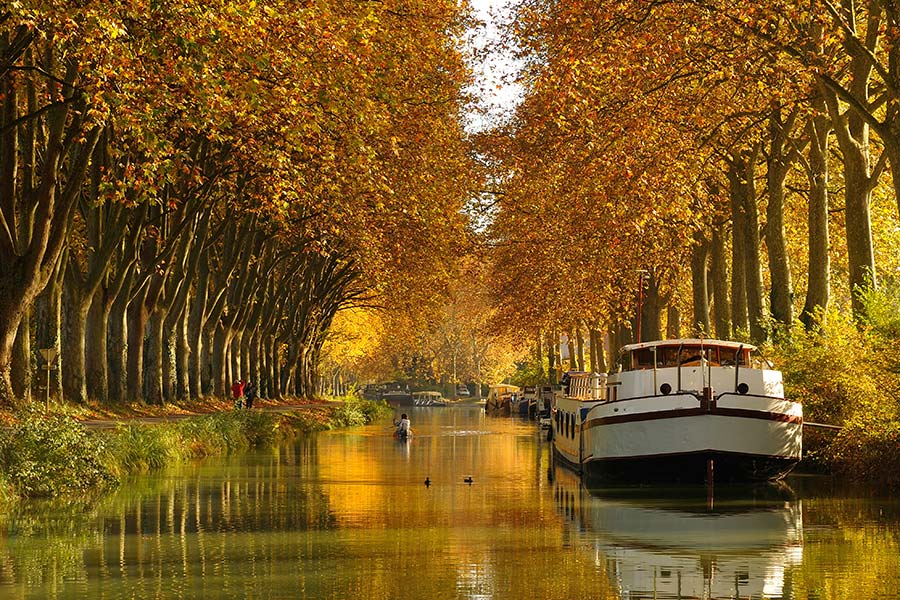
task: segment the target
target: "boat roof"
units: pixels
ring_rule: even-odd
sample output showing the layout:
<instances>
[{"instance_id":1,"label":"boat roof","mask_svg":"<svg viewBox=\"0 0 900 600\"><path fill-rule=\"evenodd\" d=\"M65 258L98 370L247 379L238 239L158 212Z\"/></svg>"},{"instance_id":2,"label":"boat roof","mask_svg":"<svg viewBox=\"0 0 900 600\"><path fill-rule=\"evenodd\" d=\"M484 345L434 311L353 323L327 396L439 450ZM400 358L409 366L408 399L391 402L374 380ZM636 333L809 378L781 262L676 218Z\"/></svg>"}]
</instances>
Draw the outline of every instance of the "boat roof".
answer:
<instances>
[{"instance_id":1,"label":"boat roof","mask_svg":"<svg viewBox=\"0 0 900 600\"><path fill-rule=\"evenodd\" d=\"M741 347L752 351L758 348L750 343L703 338L683 338L681 339L676 339L652 341L626 345L621 348L621 352L629 352L637 350L658 347L696 346L700 345L707 346L713 346L737 349Z\"/></svg>"}]
</instances>

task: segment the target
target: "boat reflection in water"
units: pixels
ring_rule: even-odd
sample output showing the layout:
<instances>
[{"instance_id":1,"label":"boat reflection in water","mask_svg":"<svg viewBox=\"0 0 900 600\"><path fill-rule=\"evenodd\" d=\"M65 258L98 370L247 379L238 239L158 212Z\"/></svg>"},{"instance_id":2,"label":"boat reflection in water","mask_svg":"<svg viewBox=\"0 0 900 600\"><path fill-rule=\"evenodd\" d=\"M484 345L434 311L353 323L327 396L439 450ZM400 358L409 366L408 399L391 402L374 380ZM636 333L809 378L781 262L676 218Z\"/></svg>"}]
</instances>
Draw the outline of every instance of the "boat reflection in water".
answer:
<instances>
[{"instance_id":1,"label":"boat reflection in water","mask_svg":"<svg viewBox=\"0 0 900 600\"><path fill-rule=\"evenodd\" d=\"M556 508L567 524L565 539L574 544L589 544L594 550L597 567L605 570L613 592L621 599L777 599L791 597L790 590L785 590L785 570L802 562L802 506L785 484L725 490L723 495L718 488L712 508L704 490L662 488L590 490L566 468L552 470Z\"/></svg>"}]
</instances>

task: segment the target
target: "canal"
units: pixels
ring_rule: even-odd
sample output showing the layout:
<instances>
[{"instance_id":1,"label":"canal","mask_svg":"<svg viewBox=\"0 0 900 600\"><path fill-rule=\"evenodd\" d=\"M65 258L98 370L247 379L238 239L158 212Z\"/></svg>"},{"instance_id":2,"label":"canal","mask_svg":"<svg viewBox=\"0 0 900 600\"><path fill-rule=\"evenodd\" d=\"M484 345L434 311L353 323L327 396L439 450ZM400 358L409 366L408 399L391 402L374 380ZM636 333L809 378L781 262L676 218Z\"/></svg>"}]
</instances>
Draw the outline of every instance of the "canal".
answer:
<instances>
[{"instance_id":1,"label":"canal","mask_svg":"<svg viewBox=\"0 0 900 600\"><path fill-rule=\"evenodd\" d=\"M900 502L837 489L822 478L793 477L784 485L717 491L711 500L703 490L641 489L586 489L570 472L552 465L549 448L530 421L486 417L477 406L411 409L414 438L406 443L393 440L391 423L319 434L293 443L236 457L213 458L147 475L103 498L73 502L51 501L18 506L12 513L1 515L0 590L1 599L36 598L133 599L156 598L487 599L560 598L792 598L801 599L900 598Z\"/></svg>"}]
</instances>

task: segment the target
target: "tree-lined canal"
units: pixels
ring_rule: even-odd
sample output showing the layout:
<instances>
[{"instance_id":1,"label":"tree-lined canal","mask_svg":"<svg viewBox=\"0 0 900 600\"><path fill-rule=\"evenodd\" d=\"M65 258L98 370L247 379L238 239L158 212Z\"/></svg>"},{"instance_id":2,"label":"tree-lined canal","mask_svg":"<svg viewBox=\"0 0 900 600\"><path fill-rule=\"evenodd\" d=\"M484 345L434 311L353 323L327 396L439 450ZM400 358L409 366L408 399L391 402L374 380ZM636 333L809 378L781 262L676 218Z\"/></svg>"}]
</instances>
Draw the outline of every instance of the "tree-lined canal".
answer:
<instances>
[{"instance_id":1,"label":"tree-lined canal","mask_svg":"<svg viewBox=\"0 0 900 600\"><path fill-rule=\"evenodd\" d=\"M756 598L894 598L900 596L900 502L831 491L826 481L794 477L784 486L717 492L711 510L703 494L656 489L587 491L570 472L553 467L549 448L530 421L486 417L478 407L413 409L414 439L405 443L392 439L390 423L315 435L293 443L236 457L210 459L149 475L95 502L80 504L53 502L21 506L2 517L5 534L0 552L0 598Z\"/></svg>"}]
</instances>

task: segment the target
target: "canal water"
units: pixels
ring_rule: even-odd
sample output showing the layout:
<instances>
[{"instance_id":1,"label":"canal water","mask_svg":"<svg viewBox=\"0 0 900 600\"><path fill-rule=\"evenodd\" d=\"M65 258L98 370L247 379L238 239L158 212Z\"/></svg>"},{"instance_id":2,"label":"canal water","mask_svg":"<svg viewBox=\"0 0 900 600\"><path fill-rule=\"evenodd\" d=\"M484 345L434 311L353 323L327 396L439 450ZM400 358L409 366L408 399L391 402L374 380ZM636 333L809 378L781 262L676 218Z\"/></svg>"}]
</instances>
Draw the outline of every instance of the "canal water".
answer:
<instances>
[{"instance_id":1,"label":"canal water","mask_svg":"<svg viewBox=\"0 0 900 600\"><path fill-rule=\"evenodd\" d=\"M37 598L122 599L168 598L465 599L789 598L794 599L900 598L900 502L837 489L821 478L791 478L785 485L717 490L712 497L697 489L588 489L571 473L552 464L549 447L531 421L486 417L478 407L436 407L410 410L415 436L408 443L393 440L391 423L319 434L293 443L237 457L207 459L143 477L103 498L73 502L45 502L22 506L0 517L0 599Z\"/></svg>"}]
</instances>

